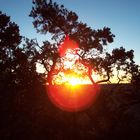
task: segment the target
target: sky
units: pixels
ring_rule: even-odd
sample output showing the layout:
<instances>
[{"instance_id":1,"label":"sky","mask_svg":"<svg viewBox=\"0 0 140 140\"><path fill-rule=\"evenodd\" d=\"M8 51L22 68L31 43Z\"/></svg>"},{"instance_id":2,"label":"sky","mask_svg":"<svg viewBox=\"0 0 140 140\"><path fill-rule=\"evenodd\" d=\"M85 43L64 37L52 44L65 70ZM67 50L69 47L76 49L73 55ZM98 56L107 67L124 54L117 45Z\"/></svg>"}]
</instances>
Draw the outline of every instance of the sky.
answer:
<instances>
[{"instance_id":1,"label":"sky","mask_svg":"<svg viewBox=\"0 0 140 140\"><path fill-rule=\"evenodd\" d=\"M68 10L71 10L77 13L79 17L79 21L81 21L94 29L101 29L105 26L111 28L112 33L116 36L113 43L112 44L108 46L109 50L123 46L124 47L128 50L132 49L134 50L135 60L140 66L140 13L140 0L53 0L59 4L63 4ZM32 6L32 0L0 0L0 10L4 13L5 13L12 18L10 19L19 25L21 35L25 36L29 38L36 38L40 43L44 40L45 40L49 39L47 35L42 35L38 33L36 33L36 31L33 27L32 23L33 19L32 18L28 16L31 10Z\"/></svg>"}]
</instances>

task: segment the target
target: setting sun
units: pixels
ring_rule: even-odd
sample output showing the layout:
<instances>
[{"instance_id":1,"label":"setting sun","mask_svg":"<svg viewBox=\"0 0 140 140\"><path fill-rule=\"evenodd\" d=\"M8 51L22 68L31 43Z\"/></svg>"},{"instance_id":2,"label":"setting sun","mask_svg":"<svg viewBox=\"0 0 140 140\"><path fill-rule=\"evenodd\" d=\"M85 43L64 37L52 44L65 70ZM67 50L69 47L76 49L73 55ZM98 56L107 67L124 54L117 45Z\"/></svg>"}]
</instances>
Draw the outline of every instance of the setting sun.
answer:
<instances>
[{"instance_id":1,"label":"setting sun","mask_svg":"<svg viewBox=\"0 0 140 140\"><path fill-rule=\"evenodd\" d=\"M74 85L81 84L81 80L75 77L71 77L70 79L69 77L69 84Z\"/></svg>"},{"instance_id":2,"label":"setting sun","mask_svg":"<svg viewBox=\"0 0 140 140\"><path fill-rule=\"evenodd\" d=\"M61 76L57 76L55 80L55 84L59 85L63 85L61 84L65 85L69 85L73 86L78 85L91 84L90 79L89 81L88 77L80 77L77 73L77 75L73 73L68 74L62 73L61 72Z\"/></svg>"}]
</instances>

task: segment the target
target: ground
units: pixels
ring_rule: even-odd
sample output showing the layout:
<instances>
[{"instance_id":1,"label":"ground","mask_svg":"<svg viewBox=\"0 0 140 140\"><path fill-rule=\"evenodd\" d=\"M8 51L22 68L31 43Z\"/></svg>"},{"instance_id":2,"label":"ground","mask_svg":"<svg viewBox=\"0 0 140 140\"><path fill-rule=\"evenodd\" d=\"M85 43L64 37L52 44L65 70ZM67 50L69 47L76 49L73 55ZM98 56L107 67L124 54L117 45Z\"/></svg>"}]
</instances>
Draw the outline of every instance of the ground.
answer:
<instances>
[{"instance_id":1,"label":"ground","mask_svg":"<svg viewBox=\"0 0 140 140\"><path fill-rule=\"evenodd\" d=\"M17 92L16 90L12 92L8 91L2 94L1 91L0 101L0 110L1 114L0 119L0 139L5 140L18 139L23 140L27 139L40 140L50 139L51 140L64 140L66 139L71 140L75 139L82 140L90 140L115 139L119 140L130 139L134 140L136 139L140 139L139 129L140 131L140 93L138 93L138 90L134 90L133 86L127 85L120 85L115 90L115 85L101 85L100 93L97 98L92 105L88 108L84 110L77 112L72 112L64 111L60 109L53 104L48 97L46 93L46 88L40 87L37 89L32 88L26 92L27 91Z\"/></svg>"}]
</instances>

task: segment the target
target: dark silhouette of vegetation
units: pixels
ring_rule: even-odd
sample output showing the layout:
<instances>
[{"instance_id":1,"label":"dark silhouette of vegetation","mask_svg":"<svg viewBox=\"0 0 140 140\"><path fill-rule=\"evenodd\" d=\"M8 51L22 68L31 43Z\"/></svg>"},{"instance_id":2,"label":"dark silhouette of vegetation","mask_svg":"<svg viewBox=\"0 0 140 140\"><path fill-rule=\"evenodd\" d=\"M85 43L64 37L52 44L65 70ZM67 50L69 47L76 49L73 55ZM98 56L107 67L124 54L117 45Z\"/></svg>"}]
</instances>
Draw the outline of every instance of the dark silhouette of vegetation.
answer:
<instances>
[{"instance_id":1,"label":"dark silhouette of vegetation","mask_svg":"<svg viewBox=\"0 0 140 140\"><path fill-rule=\"evenodd\" d=\"M21 136L19 135L26 130L29 122L30 122L29 118L30 118L32 113L35 112L35 107L39 101L35 100L41 96L37 96L38 90L37 92L39 86L41 85L41 75L39 75L36 71L36 61L34 56L36 53L35 44L33 41L21 36L19 32L19 28L17 24L9 20L11 18L1 12L0 13L0 111L1 113L0 118L0 139L15 139L17 138L13 135ZM32 87L36 87L35 89Z\"/></svg>"},{"instance_id":2,"label":"dark silhouette of vegetation","mask_svg":"<svg viewBox=\"0 0 140 140\"><path fill-rule=\"evenodd\" d=\"M135 64L133 50L127 51L122 47L114 49L111 53L105 51L107 44L112 43L115 36L111 33L110 28L106 27L98 30L93 30L85 24L78 21L78 16L74 12L66 10L63 5L60 6L50 0L33 0L33 7L30 15L34 20L34 26L38 32L45 34L48 32L52 34L52 39L54 43L48 41L44 41L42 46L39 45L35 39L29 39L20 35L19 28L17 24L11 21L7 15L0 12L0 139L4 140L13 139L18 139L22 140L29 139L38 139L42 140L46 139L51 140L63 140L68 139L89 140L93 139L97 140L110 139L116 140L133 139L140 139L139 129L140 131L140 89L139 91L140 73L139 66ZM46 86L43 86L47 74L47 83L52 84L54 78L59 72L68 70L63 68L63 60L58 50L59 45L64 41L67 35L73 40L79 44L79 48L76 48L76 53L74 53L78 58L75 63L88 69L88 70L84 76L87 75L93 84L109 81L113 75L112 71L117 70L117 77L119 83L126 75L128 79L129 77L132 84L122 84L116 88L114 92L110 92L114 87L114 85L110 84L101 85L101 92L94 104L86 110L72 113L63 111L57 108L51 103L46 94ZM45 67L46 71L43 75L36 72L36 63L40 63ZM102 75L103 79L95 82L92 76L92 71ZM88 85L84 87L80 87L88 92L88 88L93 87ZM120 75L121 71L124 71L124 75ZM71 71L75 71L73 67Z\"/></svg>"},{"instance_id":3,"label":"dark silhouette of vegetation","mask_svg":"<svg viewBox=\"0 0 140 140\"><path fill-rule=\"evenodd\" d=\"M36 61L34 57L35 56L37 51L35 47L35 43L33 41L19 35L19 29L18 25L13 22L10 21L10 17L9 17L4 14L0 13L0 59L0 75L1 87L5 88L15 86L20 87L18 86L27 87L32 86L37 80L39 77L36 71Z\"/></svg>"}]
</instances>

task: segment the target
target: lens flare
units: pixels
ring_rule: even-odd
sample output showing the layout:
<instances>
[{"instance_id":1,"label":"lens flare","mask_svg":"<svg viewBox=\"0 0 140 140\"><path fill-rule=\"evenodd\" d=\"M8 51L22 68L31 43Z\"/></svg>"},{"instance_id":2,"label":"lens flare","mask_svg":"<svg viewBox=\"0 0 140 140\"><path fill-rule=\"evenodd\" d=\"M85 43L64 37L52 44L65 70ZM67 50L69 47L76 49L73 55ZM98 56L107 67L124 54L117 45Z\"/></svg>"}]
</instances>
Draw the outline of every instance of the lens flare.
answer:
<instances>
[{"instance_id":1,"label":"lens flare","mask_svg":"<svg viewBox=\"0 0 140 140\"><path fill-rule=\"evenodd\" d=\"M99 86L95 85L73 85L75 86L69 85L49 85L48 84L47 89L48 96L53 104L57 107L65 111L71 112L75 112L84 110L91 106L93 104L97 97L99 93Z\"/></svg>"},{"instance_id":2,"label":"lens flare","mask_svg":"<svg viewBox=\"0 0 140 140\"><path fill-rule=\"evenodd\" d=\"M65 56L66 55L66 51L69 49L72 49L73 50L78 48L78 45L74 40L70 39L71 38L67 35L66 34L65 41L64 39L63 43L60 44L59 49L60 50L58 50L61 57Z\"/></svg>"},{"instance_id":3,"label":"lens flare","mask_svg":"<svg viewBox=\"0 0 140 140\"><path fill-rule=\"evenodd\" d=\"M78 48L78 44L73 40L68 37L67 35L63 43L59 46L58 51L60 55L61 60L63 64L60 70L62 70L55 76L54 77L54 85L47 85L47 92L48 96L53 104L57 107L63 110L71 112L75 112L80 111L86 109L93 104L97 97L99 93L99 86L95 85L86 85L84 84L89 84L89 78L88 81L86 75L87 71L86 69L83 65L77 64L79 61L79 55L77 55Z\"/></svg>"}]
</instances>

